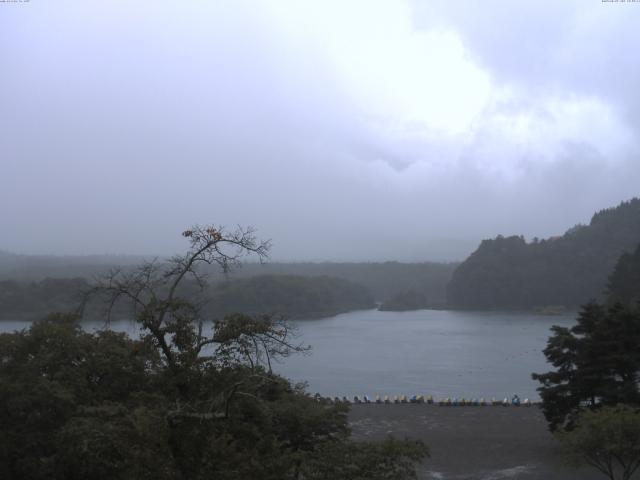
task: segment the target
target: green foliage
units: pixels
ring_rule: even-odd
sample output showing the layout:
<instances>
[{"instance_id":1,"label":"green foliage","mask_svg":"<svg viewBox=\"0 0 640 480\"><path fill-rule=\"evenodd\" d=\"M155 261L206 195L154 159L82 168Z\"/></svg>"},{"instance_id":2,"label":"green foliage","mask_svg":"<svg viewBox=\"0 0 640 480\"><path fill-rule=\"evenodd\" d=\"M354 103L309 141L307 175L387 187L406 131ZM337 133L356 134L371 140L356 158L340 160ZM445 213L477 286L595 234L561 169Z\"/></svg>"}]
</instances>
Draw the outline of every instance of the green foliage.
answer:
<instances>
[{"instance_id":1,"label":"green foliage","mask_svg":"<svg viewBox=\"0 0 640 480\"><path fill-rule=\"evenodd\" d=\"M610 303L621 303L627 305L634 305L640 303L640 243L633 253L624 253L619 259L609 279L608 289L609 299Z\"/></svg>"},{"instance_id":2,"label":"green foliage","mask_svg":"<svg viewBox=\"0 0 640 480\"><path fill-rule=\"evenodd\" d=\"M110 331L85 333L72 316L56 315L35 323L29 330L0 336L0 477L7 479L67 478L72 479L175 479L222 478L226 479L367 478L412 478L408 476L391 476L391 472L412 473L414 462L423 458L427 450L413 442L355 443L350 440L346 416L348 407L314 399L298 387L256 365L252 368L229 360L224 349L198 363L184 364L177 371L169 368L157 349L147 340L134 340ZM226 345L246 334L247 326L229 327L238 317L226 319ZM311 471L332 471L332 477L309 476ZM270 333L264 324L254 331Z\"/></svg>"},{"instance_id":3,"label":"green foliage","mask_svg":"<svg viewBox=\"0 0 640 480\"><path fill-rule=\"evenodd\" d=\"M358 309L373 308L374 300L388 299L408 291L424 292L428 297L430 305L443 305L446 299L445 287L457 264L422 263L408 264L393 262L381 263L291 263L247 264L235 272L232 281L225 280L215 271L209 272L214 281L207 295L216 301L209 306L209 315L219 316L240 311L247 313L277 312L288 317L307 318L322 316ZM31 257L11 256L18 258L16 268L3 272L0 263L0 275L14 279L0 281L0 320L34 319L41 318L51 311L75 311L80 301L78 293L87 289L89 283L83 278L90 278L106 267L83 262L106 263L120 261L130 266L135 258L106 257L94 258L74 257L63 263L55 257ZM199 292L198 286L192 282L185 282L180 286L186 298ZM131 318L130 310L118 307L113 313L119 318ZM57 277L36 281L16 281L16 277L41 278L44 274ZM85 317L101 315L99 309L85 312ZM71 275L81 275L85 277L65 278Z\"/></svg>"},{"instance_id":4,"label":"green foliage","mask_svg":"<svg viewBox=\"0 0 640 480\"><path fill-rule=\"evenodd\" d=\"M446 301L446 285L458 263L438 263L432 262L410 263L390 262L350 263L336 263L328 262L314 263L306 262L286 263L270 262L265 264L257 263L246 263L232 275L234 279L244 279L264 275L291 275L307 277L325 276L339 278L363 286L379 301L389 298L400 292L412 289L426 292L430 302L441 304ZM70 298L70 303L54 305L45 305L32 312L33 302L39 303L39 291L30 287L33 282L38 282L47 277L54 282L78 278L89 279L104 272L106 268L131 268L145 259L141 257L121 256L83 256L67 257L14 255L0 252L0 305L4 307L2 298L4 289L1 279L9 279L23 291L21 295L24 300L10 312L5 308L0 308L0 315L7 319L28 318L40 318L49 311L60 311L75 307L77 303ZM204 268L203 271L211 276L212 283L217 283L226 279L218 270ZM61 284L59 291L65 295L72 292Z\"/></svg>"},{"instance_id":5,"label":"green foliage","mask_svg":"<svg viewBox=\"0 0 640 480\"><path fill-rule=\"evenodd\" d=\"M423 294L412 289L407 291L401 292L395 295L386 301L380 306L379 310L384 311L406 311L423 309L434 305L430 305L425 294Z\"/></svg>"},{"instance_id":6,"label":"green foliage","mask_svg":"<svg viewBox=\"0 0 640 480\"><path fill-rule=\"evenodd\" d=\"M238 312L253 314L260 313L273 313L294 318L307 318L334 315L338 313L354 310L372 308L374 304L373 298L366 288L343 279L323 276L315 277L306 277L294 275L262 275L249 278L219 283L213 289L210 301L207 306L209 315L221 317L227 314Z\"/></svg>"},{"instance_id":7,"label":"green foliage","mask_svg":"<svg viewBox=\"0 0 640 480\"><path fill-rule=\"evenodd\" d=\"M60 475L61 461L65 449L72 449L78 446L70 440L73 436L81 445L92 440L75 434L79 428L88 426L93 420L91 431L96 432L95 422L110 411L126 412L139 406L141 395L152 396L156 387L154 376L148 374L160 363L157 353L143 342L129 340L125 335L107 331L91 334L83 332L73 316L53 315L44 320L34 323L29 331L0 335L0 402L2 437L0 448L0 462L5 470L3 478L49 478ZM104 433L116 436L122 425L113 424ZM109 437L101 434L95 446L107 448L103 440ZM69 473L62 475L66 478L88 478ZM122 423L127 415L113 414Z\"/></svg>"},{"instance_id":8,"label":"green foliage","mask_svg":"<svg viewBox=\"0 0 640 480\"><path fill-rule=\"evenodd\" d=\"M580 414L573 429L569 431L564 430L556 434L562 445L568 460L577 466L585 463L597 469L612 480L629 480L640 465L640 410L624 405L619 405L614 407L602 407L595 411L585 411Z\"/></svg>"},{"instance_id":9,"label":"green foliage","mask_svg":"<svg viewBox=\"0 0 640 480\"><path fill-rule=\"evenodd\" d=\"M236 313L225 317L214 324L214 334L212 339L217 345L215 353L217 358L229 365L238 364L248 365L253 370L259 367L266 367L271 374L272 366L271 359L288 357L293 353L304 353L311 348L297 342L297 335L284 319L275 319L269 315L257 315L253 316Z\"/></svg>"},{"instance_id":10,"label":"green foliage","mask_svg":"<svg viewBox=\"0 0 640 480\"><path fill-rule=\"evenodd\" d=\"M13 280L0 281L0 319L8 319L12 320L21 319L33 319L40 318L48 312L55 311L72 311L76 309L81 300L79 292L88 286L87 281L81 278L61 279L46 278L38 282L20 282Z\"/></svg>"},{"instance_id":11,"label":"green foliage","mask_svg":"<svg viewBox=\"0 0 640 480\"><path fill-rule=\"evenodd\" d=\"M541 383L539 390L543 403L543 411L551 429L555 430L559 427L572 428L578 415L583 408L596 408L602 405L614 405L621 403L639 405L638 381L640 369L640 311L618 305L607 307L594 303L584 306L577 319L577 325L571 328L554 326L544 354L556 370L543 374L533 374L533 378Z\"/></svg>"},{"instance_id":12,"label":"green foliage","mask_svg":"<svg viewBox=\"0 0 640 480\"><path fill-rule=\"evenodd\" d=\"M323 276L309 277L294 275L261 275L244 279L218 282L207 289L208 301L204 309L207 316L221 318L227 314L239 312L255 314L268 312L294 318L310 318L333 315L348 311L373 308L375 304L372 296L367 288L344 279ZM81 292L89 289L89 283L83 279L48 278L38 282L22 283L12 280L0 281L0 318L13 319L33 319L40 318L50 311L76 311L81 301ZM185 281L180 286L180 293L183 298L196 301L201 289L195 281ZM130 311L121 306L113 312L119 317L131 317ZM84 316L99 316L101 311L95 308Z\"/></svg>"},{"instance_id":13,"label":"green foliage","mask_svg":"<svg viewBox=\"0 0 640 480\"><path fill-rule=\"evenodd\" d=\"M446 299L446 285L458 263L436 263L432 262L412 263L389 262L351 263L332 263L328 262L318 263L280 263L272 262L263 265L255 264L245 264L242 269L235 273L236 277L244 278L268 274L273 275L291 275L317 277L324 276L339 278L361 285L368 289L376 300L384 300L400 292L412 289L425 292L431 302L444 303Z\"/></svg>"},{"instance_id":14,"label":"green foliage","mask_svg":"<svg viewBox=\"0 0 640 480\"><path fill-rule=\"evenodd\" d=\"M551 305L578 306L592 299L601 299L606 286L607 278L622 253L635 249L640 241L640 199L636 198L616 207L596 213L588 226L577 226L567 231L563 236L527 243L523 237L514 236L508 237L499 236L493 240L484 240L475 252L456 269L448 286L447 297L450 305L460 308L478 308L482 309L501 308L511 309L544 307Z\"/></svg>"},{"instance_id":15,"label":"green foliage","mask_svg":"<svg viewBox=\"0 0 640 480\"><path fill-rule=\"evenodd\" d=\"M329 463L335 478L397 478L389 475L411 473L414 464L427 454L422 444L390 441L380 444L353 443L349 437L346 406L309 397L301 386L295 386L270 371L270 360L305 349L296 343L287 324L269 316L231 315L217 322L209 335L197 304L182 295L187 278L206 293L206 280L197 268L199 264L215 264L226 270L248 252L264 257L269 244L257 242L249 228L228 232L221 228L197 226L182 233L190 242L189 250L163 264L148 262L127 271L113 270L97 281L88 296L106 302L109 315L119 302L127 304L141 328L140 341L110 331L85 333L72 315L55 315L34 323L28 331L0 335L0 467L0 479L147 479L301 480Z\"/></svg>"}]
</instances>

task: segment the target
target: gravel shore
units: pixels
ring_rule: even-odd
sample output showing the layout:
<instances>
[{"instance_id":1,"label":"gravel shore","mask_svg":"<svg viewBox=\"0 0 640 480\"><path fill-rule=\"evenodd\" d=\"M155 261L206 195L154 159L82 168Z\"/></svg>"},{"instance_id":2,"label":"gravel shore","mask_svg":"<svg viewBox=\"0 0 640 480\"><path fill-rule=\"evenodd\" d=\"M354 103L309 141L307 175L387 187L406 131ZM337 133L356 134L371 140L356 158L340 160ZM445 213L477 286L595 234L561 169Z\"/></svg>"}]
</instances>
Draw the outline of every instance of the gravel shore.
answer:
<instances>
[{"instance_id":1,"label":"gravel shore","mask_svg":"<svg viewBox=\"0 0 640 480\"><path fill-rule=\"evenodd\" d=\"M564 465L560 457L558 444L549 432L543 415L539 407L505 407L497 406L475 407L444 407L422 404L353 404L349 417L354 437L358 439L382 439L389 435L399 438L421 439L430 447L431 455L418 469L420 479L455 480L493 480L512 479L535 480L596 480L604 478L601 474L589 468L576 470Z\"/></svg>"}]
</instances>

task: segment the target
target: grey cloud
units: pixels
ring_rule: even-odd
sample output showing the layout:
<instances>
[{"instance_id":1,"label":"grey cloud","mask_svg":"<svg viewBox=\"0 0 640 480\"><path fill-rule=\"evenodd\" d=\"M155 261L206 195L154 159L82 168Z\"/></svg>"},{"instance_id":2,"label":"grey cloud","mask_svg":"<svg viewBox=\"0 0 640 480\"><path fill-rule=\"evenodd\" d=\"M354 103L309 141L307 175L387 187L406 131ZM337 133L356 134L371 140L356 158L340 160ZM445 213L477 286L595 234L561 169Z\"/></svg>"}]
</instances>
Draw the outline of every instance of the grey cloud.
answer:
<instances>
[{"instance_id":1,"label":"grey cloud","mask_svg":"<svg viewBox=\"0 0 640 480\"><path fill-rule=\"evenodd\" d=\"M27 8L1 12L0 24L0 140L2 151L0 185L0 248L29 253L171 253L184 247L178 232L191 223L252 224L274 241L274 259L399 260L461 259L481 238L510 233L543 236L559 233L579 221L586 221L593 211L636 194L640 168L632 152L614 162L589 143L561 142L551 162L540 159L535 152L512 158L488 122L494 113L548 115L539 105L546 95L594 94L628 113L638 100L631 83L637 76L630 51L606 46L617 30L627 42L638 41L628 18L608 17L608 24L580 31L582 10L578 3L502 2L453 10L443 3L432 3L433 9L416 8L414 18L417 28L456 28L471 56L501 85L515 85L525 92L480 115L472 135L445 135L409 124L388 130L384 118L370 118L350 95L326 54L313 39L292 37L282 31L266 6L249 2L181 5L142 1L132 5L68 1L51 3L31 2ZM515 174L509 179L497 166L508 164Z\"/></svg>"},{"instance_id":2,"label":"grey cloud","mask_svg":"<svg viewBox=\"0 0 640 480\"><path fill-rule=\"evenodd\" d=\"M497 0L462 4L437 0L429 2L412 1L415 25L419 28L454 28L462 37L473 58L492 72L496 81L520 85L537 97L541 92L563 94L568 92L596 96L612 102L626 115L635 119L640 100L636 86L640 79L633 47L638 42L637 21L640 10L634 4L619 4L573 0L559 2L551 0L508 2Z\"/></svg>"}]
</instances>

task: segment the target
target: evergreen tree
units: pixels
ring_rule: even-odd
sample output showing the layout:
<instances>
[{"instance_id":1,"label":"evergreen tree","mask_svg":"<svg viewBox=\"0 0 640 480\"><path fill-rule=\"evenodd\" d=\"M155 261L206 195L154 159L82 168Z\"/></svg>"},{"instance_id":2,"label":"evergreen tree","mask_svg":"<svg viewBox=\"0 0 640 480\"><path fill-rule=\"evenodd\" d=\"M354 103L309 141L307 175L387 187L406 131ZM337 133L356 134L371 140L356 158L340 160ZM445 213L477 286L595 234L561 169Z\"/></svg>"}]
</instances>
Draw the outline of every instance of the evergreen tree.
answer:
<instances>
[{"instance_id":1,"label":"evergreen tree","mask_svg":"<svg viewBox=\"0 0 640 480\"><path fill-rule=\"evenodd\" d=\"M633 253L624 253L617 262L613 272L609 278L608 291L610 302L614 303L617 302L627 305L633 305L640 302L640 244Z\"/></svg>"},{"instance_id":2,"label":"evergreen tree","mask_svg":"<svg viewBox=\"0 0 640 480\"><path fill-rule=\"evenodd\" d=\"M533 378L541 383L539 390L543 403L543 411L552 431L562 426L571 429L578 414L585 408L596 408L602 405L631 404L640 405L640 394L638 390L638 383L640 372L640 311L617 304L607 307L594 303L590 303L584 306L577 319L577 325L571 328L554 326L544 354L556 370L542 374L533 374Z\"/></svg>"}]
</instances>

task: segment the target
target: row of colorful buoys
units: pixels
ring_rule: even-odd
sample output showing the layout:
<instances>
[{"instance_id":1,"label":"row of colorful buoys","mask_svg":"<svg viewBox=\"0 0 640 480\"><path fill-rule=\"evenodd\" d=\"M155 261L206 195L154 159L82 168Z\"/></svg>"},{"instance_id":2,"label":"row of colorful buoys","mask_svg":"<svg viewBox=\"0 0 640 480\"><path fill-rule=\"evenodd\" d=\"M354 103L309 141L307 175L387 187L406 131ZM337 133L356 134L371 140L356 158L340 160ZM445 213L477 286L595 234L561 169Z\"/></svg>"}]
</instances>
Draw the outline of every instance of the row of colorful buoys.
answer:
<instances>
[{"instance_id":1,"label":"row of colorful buoys","mask_svg":"<svg viewBox=\"0 0 640 480\"><path fill-rule=\"evenodd\" d=\"M483 398L478 399L474 398L469 399L461 398L459 399L455 397L442 399L438 401L438 405L443 406L485 406L489 405L494 406L531 406L532 402L527 398L521 401L516 394L511 400L505 397L502 401L497 400L493 397L489 402Z\"/></svg>"},{"instance_id":2,"label":"row of colorful buoys","mask_svg":"<svg viewBox=\"0 0 640 480\"><path fill-rule=\"evenodd\" d=\"M495 397L490 400L486 400L483 398L446 398L435 401L432 396L413 395L409 397L405 395L395 395L391 397L387 395L383 396L377 395L372 399L368 395L359 396L357 395L352 398L346 396L333 398L329 397L324 400L333 403L374 404L436 404L440 406L522 406L530 407L533 403L526 397L522 402L516 394L510 400L506 397L499 401ZM322 398L318 393L316 395L317 400Z\"/></svg>"},{"instance_id":3,"label":"row of colorful buoys","mask_svg":"<svg viewBox=\"0 0 640 480\"><path fill-rule=\"evenodd\" d=\"M402 395L396 395L391 397L387 395L383 396L377 395L372 400L368 395L359 396L357 395L352 398L346 396L340 397L337 396L332 398L328 396L325 400L335 403L343 403L366 404L372 403L381 404L406 404L410 403L414 404L421 403L433 404L434 400L431 395L427 396L417 395L410 396ZM319 400L322 398L318 393L314 396Z\"/></svg>"},{"instance_id":4,"label":"row of colorful buoys","mask_svg":"<svg viewBox=\"0 0 640 480\"><path fill-rule=\"evenodd\" d=\"M485 406L489 403L483 398L477 399L473 398L471 399L459 398L461 399L455 397L442 399L438 402L438 406Z\"/></svg>"}]
</instances>

